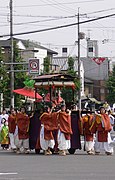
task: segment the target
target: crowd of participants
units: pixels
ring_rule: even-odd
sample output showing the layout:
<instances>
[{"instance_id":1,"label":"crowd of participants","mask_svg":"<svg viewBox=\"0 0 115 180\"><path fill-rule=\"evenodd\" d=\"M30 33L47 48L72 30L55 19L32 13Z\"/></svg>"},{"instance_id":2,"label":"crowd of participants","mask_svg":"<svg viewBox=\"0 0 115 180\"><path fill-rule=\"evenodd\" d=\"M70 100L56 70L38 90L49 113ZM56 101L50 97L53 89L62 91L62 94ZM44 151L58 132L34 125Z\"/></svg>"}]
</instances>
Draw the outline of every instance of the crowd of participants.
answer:
<instances>
[{"instance_id":1,"label":"crowd of participants","mask_svg":"<svg viewBox=\"0 0 115 180\"><path fill-rule=\"evenodd\" d=\"M73 133L71 123L71 112L76 111L76 107L77 106L73 105L71 110L66 108L66 106L63 102L59 107L52 108L49 106L45 106L43 111L39 113L41 113L39 119L41 123L40 134L39 139L40 147L43 151L45 155L52 155L52 149L56 148L56 153L65 156L67 152L71 147L71 137ZM104 151L106 155L111 155L114 153L115 137L112 137L115 125L115 120L111 113L110 108L107 112L105 106L99 108L99 112L92 112L87 109L85 114L81 117L80 115L78 121L80 135L84 137L84 148L88 155L100 154L101 151ZM13 107L8 115L4 109L0 117L0 144L3 149L10 149L14 152L18 154L23 153L27 154L30 153L29 142L29 137L30 119L31 117L26 114L26 108L22 107L20 111L16 111ZM54 136L54 132L57 134ZM78 131L78 129L75 130ZM77 141L77 137L76 138Z\"/></svg>"}]
</instances>

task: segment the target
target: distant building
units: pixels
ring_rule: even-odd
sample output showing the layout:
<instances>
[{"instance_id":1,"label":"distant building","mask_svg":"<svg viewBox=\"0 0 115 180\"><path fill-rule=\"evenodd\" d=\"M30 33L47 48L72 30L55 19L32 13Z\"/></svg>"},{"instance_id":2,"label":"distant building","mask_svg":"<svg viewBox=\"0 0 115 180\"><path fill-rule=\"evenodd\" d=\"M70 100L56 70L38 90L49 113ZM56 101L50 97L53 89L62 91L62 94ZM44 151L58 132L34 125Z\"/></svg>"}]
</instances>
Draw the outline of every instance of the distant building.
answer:
<instances>
[{"instance_id":1,"label":"distant building","mask_svg":"<svg viewBox=\"0 0 115 180\"><path fill-rule=\"evenodd\" d=\"M96 40L90 40L90 38L88 38L87 41L87 57L98 57L98 41Z\"/></svg>"},{"instance_id":2,"label":"distant building","mask_svg":"<svg viewBox=\"0 0 115 180\"><path fill-rule=\"evenodd\" d=\"M28 62L30 58L38 58L39 60L39 64L40 62L39 67L40 67L39 72L43 71L43 66L44 58L48 56L52 60L53 55L57 55L58 53L54 51L40 45L35 42L29 40L25 40L19 39L14 38L14 40L16 43L19 49L21 58L24 60L22 61ZM6 62L10 62L10 58L11 46L10 39L6 40L1 40L0 43L0 47L3 47L5 52L4 53L4 61ZM15 60L15 54L14 56L14 62Z\"/></svg>"},{"instance_id":3,"label":"distant building","mask_svg":"<svg viewBox=\"0 0 115 180\"><path fill-rule=\"evenodd\" d=\"M103 101L105 101L107 95L106 80L108 79L109 71L108 73L109 67L109 62L108 58L105 57L103 62L100 62L100 65L95 62L92 58L86 57L81 57L81 63L84 68L84 70L81 70L82 85L81 87L82 97L83 95L83 88L84 90L84 95L87 96L94 97L98 100ZM60 66L60 71L65 72L67 71L68 67L68 57L63 57L63 56L61 57L53 57L52 62L54 64L58 65L58 70ZM77 58L75 58L74 69L76 71L78 71ZM83 85L84 82L84 87ZM84 77L83 75L84 73Z\"/></svg>"}]
</instances>

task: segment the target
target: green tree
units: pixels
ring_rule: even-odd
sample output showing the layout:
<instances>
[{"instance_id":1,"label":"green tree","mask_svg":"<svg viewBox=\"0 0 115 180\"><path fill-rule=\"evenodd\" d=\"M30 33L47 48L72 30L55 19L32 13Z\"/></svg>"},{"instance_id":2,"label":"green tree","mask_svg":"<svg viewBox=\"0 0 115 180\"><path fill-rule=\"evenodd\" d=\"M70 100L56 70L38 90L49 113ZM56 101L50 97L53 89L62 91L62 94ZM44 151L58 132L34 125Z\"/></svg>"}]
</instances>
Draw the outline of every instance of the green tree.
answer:
<instances>
[{"instance_id":1,"label":"green tree","mask_svg":"<svg viewBox=\"0 0 115 180\"><path fill-rule=\"evenodd\" d=\"M50 58L48 56L44 58L44 65L43 63L44 67L44 74L49 74L50 70Z\"/></svg>"},{"instance_id":2,"label":"green tree","mask_svg":"<svg viewBox=\"0 0 115 180\"><path fill-rule=\"evenodd\" d=\"M111 73L107 82L107 87L109 91L107 99L110 104L111 104L115 103L115 67L114 65L113 69L112 73Z\"/></svg>"},{"instance_id":3,"label":"green tree","mask_svg":"<svg viewBox=\"0 0 115 180\"><path fill-rule=\"evenodd\" d=\"M76 76L76 71L74 69L74 62L75 62L74 58L70 57L68 57L68 67L67 74L74 76Z\"/></svg>"},{"instance_id":4,"label":"green tree","mask_svg":"<svg viewBox=\"0 0 115 180\"><path fill-rule=\"evenodd\" d=\"M4 49L0 48L0 93L3 93L3 99L6 99L8 97L6 96L8 84L8 79L9 79L6 67L6 65L4 65L4 57L3 50ZM0 105L2 103L0 99ZM4 105L4 100L3 102L3 107Z\"/></svg>"},{"instance_id":5,"label":"green tree","mask_svg":"<svg viewBox=\"0 0 115 180\"><path fill-rule=\"evenodd\" d=\"M76 71L74 69L74 62L75 62L74 58L70 57L68 57L68 67L67 74L71 75L71 76L75 77L74 80L75 85L75 89L67 88L63 88L62 91L62 96L64 100L65 98L66 103L71 102L73 101L73 90L74 92L74 100L76 99L78 88L80 88L79 82L77 77L76 76Z\"/></svg>"},{"instance_id":6,"label":"green tree","mask_svg":"<svg viewBox=\"0 0 115 180\"><path fill-rule=\"evenodd\" d=\"M15 72L15 76L14 74L15 80L14 85L14 89L23 88L25 86L24 83L25 80L28 76L26 72L21 72L26 69L23 64L18 64L19 65L14 65L14 70L20 70L20 72ZM17 62L22 63L20 62L24 61L20 55L20 51L17 45L16 41L14 41L14 62ZM21 103L22 96L15 94L15 106L17 107L21 106L22 102Z\"/></svg>"},{"instance_id":7,"label":"green tree","mask_svg":"<svg viewBox=\"0 0 115 180\"><path fill-rule=\"evenodd\" d=\"M68 70L74 70L74 60L75 62L74 58L70 57L68 57Z\"/></svg>"}]
</instances>

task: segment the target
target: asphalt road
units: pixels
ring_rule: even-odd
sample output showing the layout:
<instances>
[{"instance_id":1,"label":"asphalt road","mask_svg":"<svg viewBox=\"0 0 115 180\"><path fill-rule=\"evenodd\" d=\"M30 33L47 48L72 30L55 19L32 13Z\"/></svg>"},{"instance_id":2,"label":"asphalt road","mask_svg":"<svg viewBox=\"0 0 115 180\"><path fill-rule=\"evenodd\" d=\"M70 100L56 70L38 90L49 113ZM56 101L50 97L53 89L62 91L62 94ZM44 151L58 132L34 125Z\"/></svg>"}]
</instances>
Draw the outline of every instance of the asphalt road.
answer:
<instances>
[{"instance_id":1,"label":"asphalt road","mask_svg":"<svg viewBox=\"0 0 115 180\"><path fill-rule=\"evenodd\" d=\"M32 152L28 155L22 155L24 154L17 155L9 151L4 151L0 150L0 180L115 180L115 155L111 156L108 156L104 154L98 155L87 155L86 152L81 151L77 151L74 155L61 156L57 155L45 156L43 154L37 155Z\"/></svg>"}]
</instances>

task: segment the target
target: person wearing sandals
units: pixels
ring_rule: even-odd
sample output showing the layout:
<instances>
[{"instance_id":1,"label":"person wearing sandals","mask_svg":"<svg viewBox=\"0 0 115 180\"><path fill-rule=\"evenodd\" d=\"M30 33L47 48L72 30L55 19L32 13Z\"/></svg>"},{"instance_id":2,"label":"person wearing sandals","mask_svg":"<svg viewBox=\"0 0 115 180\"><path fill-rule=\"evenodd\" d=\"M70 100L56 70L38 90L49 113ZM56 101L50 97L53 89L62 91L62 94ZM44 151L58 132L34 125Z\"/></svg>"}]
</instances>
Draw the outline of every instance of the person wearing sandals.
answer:
<instances>
[{"instance_id":1,"label":"person wearing sandals","mask_svg":"<svg viewBox=\"0 0 115 180\"><path fill-rule=\"evenodd\" d=\"M71 121L71 117L69 113L67 112L66 111L66 106L67 105L63 104L61 106L61 111L59 111L57 116L58 128L58 135L57 139L58 143L59 155L63 155L64 157L66 154L66 152L69 148L70 150L70 137L71 137L70 135L72 134Z\"/></svg>"},{"instance_id":2,"label":"person wearing sandals","mask_svg":"<svg viewBox=\"0 0 115 180\"><path fill-rule=\"evenodd\" d=\"M110 119L108 115L108 113L107 115L104 107L100 107L100 114L96 114L94 118L94 120L90 129L90 130L92 133L96 133L96 139L94 147L95 149L95 154L99 154L101 150L106 151L104 152L108 155L112 155L113 153L113 147L110 146L111 141L112 141L111 139L110 132L112 128L111 126Z\"/></svg>"},{"instance_id":3,"label":"person wearing sandals","mask_svg":"<svg viewBox=\"0 0 115 180\"><path fill-rule=\"evenodd\" d=\"M17 154L20 154L21 152L21 148L25 149L24 150L24 153L27 154L29 153L29 125L30 121L28 115L26 113L26 108L24 107L22 107L20 112L19 113L18 112L16 116L18 131L18 139L19 139L17 147Z\"/></svg>"},{"instance_id":4,"label":"person wearing sandals","mask_svg":"<svg viewBox=\"0 0 115 180\"><path fill-rule=\"evenodd\" d=\"M52 153L50 149L53 149L55 144L53 135L52 130L51 114L51 107L47 106L44 108L44 111L42 115L40 117L41 123L40 138L40 145L44 152L44 155L51 155Z\"/></svg>"},{"instance_id":5,"label":"person wearing sandals","mask_svg":"<svg viewBox=\"0 0 115 180\"><path fill-rule=\"evenodd\" d=\"M15 153L16 151L15 138L15 134L14 136L16 128L16 113L15 109L11 109L11 113L8 118L8 122L9 132L10 144L11 148Z\"/></svg>"},{"instance_id":6,"label":"person wearing sandals","mask_svg":"<svg viewBox=\"0 0 115 180\"><path fill-rule=\"evenodd\" d=\"M93 120L93 116L88 109L86 109L87 113L86 111L86 115L81 118L82 125L83 131L85 142L85 149L87 152L87 154L92 155L94 154L94 134L89 131L91 130L89 130L92 124Z\"/></svg>"}]
</instances>

